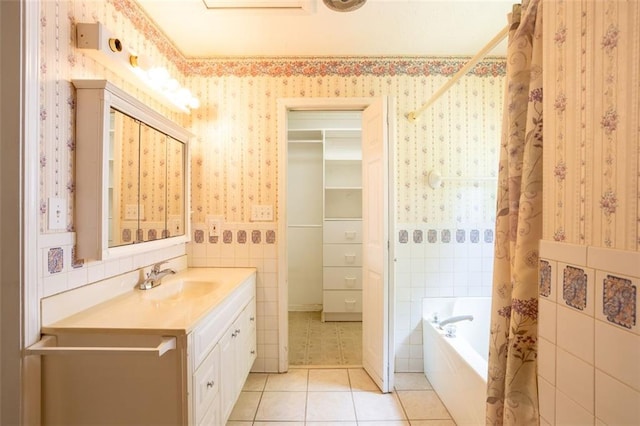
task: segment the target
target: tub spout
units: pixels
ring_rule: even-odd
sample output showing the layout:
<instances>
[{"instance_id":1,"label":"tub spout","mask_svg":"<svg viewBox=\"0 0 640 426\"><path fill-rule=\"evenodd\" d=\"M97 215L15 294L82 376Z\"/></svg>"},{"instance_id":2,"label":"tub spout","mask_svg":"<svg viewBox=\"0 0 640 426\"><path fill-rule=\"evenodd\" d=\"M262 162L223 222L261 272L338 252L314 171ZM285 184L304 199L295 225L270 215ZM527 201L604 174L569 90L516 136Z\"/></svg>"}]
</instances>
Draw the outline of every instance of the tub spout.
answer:
<instances>
[{"instance_id":1,"label":"tub spout","mask_svg":"<svg viewBox=\"0 0 640 426\"><path fill-rule=\"evenodd\" d=\"M458 322L468 320L472 322L474 318L473 315L460 315L458 316L453 316L443 320L438 323L438 327L442 328L448 324L453 324Z\"/></svg>"}]
</instances>

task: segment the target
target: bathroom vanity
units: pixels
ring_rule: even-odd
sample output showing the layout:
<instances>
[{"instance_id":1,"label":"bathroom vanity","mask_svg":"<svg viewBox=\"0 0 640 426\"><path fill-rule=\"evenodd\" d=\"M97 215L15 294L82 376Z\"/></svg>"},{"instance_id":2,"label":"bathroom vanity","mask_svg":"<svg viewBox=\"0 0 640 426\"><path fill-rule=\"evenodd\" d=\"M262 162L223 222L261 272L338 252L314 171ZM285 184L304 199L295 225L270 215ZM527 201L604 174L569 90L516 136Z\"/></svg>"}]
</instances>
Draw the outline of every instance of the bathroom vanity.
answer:
<instances>
[{"instance_id":1,"label":"bathroom vanity","mask_svg":"<svg viewBox=\"0 0 640 426\"><path fill-rule=\"evenodd\" d=\"M188 268L164 279L161 285L149 290L132 289L125 293L42 327L43 340L29 351L42 355L42 424L85 425L89 424L202 425L218 425L225 424L256 356L256 273L254 268Z\"/></svg>"}]
</instances>

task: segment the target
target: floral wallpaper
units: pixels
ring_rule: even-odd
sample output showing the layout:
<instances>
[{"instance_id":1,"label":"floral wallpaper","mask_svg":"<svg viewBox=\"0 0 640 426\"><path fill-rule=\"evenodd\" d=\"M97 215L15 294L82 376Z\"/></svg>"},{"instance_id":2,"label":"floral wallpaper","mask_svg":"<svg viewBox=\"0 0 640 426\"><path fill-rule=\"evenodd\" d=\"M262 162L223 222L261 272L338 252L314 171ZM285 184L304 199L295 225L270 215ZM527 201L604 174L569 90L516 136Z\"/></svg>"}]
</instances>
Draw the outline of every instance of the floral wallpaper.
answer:
<instances>
[{"instance_id":1,"label":"floral wallpaper","mask_svg":"<svg viewBox=\"0 0 640 426\"><path fill-rule=\"evenodd\" d=\"M75 183L74 178L74 160L75 140L74 136L75 96L71 80L76 79L106 79L176 122L183 124L184 120L182 115L150 95L141 87L139 79L122 72L122 68L109 64L89 50L76 49L75 23L100 22L111 32L119 37L127 48L153 60L156 64L164 66L180 80L184 79L173 62L164 55L166 51L158 47L159 40L149 41L148 35L130 22L129 10L117 9L118 2L77 0L42 0L41 4L40 37L40 188L40 233L49 232L46 227L47 198L54 197L66 199L68 207L67 231L73 231L73 212Z\"/></svg>"},{"instance_id":2,"label":"floral wallpaper","mask_svg":"<svg viewBox=\"0 0 640 426\"><path fill-rule=\"evenodd\" d=\"M276 204L277 144L276 99L286 97L338 97L391 96L396 99L396 181L398 222L485 222L493 216L495 201L495 186L498 140L503 88L503 62L498 60L486 61L477 67L480 71L463 78L415 123L410 123L403 115L417 108L449 78L450 69L457 69L464 64L464 59L414 59L415 67L425 72L419 76L407 75L409 60L395 60L403 64L402 74L390 74L390 59L359 60L371 70L378 69L370 64L378 61L384 75L364 73L358 76L328 73L356 67L358 60L322 60L304 61L306 68L294 61L290 68L282 68L279 75L268 75L276 69L265 65L264 61L244 60L246 69L253 69L258 75L237 76L238 61L229 62L228 74L217 78L198 76L190 78L192 92L197 94L203 106L191 115L191 129L197 136L192 148L192 202L194 222L203 222L205 214L223 214L227 221L238 222L248 221L250 204ZM446 177L443 189L434 190L427 185L427 177L430 170L436 170ZM211 68L223 73L222 64L213 64ZM474 204L473 210L465 207Z\"/></svg>"},{"instance_id":3,"label":"floral wallpaper","mask_svg":"<svg viewBox=\"0 0 640 426\"><path fill-rule=\"evenodd\" d=\"M639 165L640 115L638 85L640 78L640 54L637 42L640 38L640 24L638 16L638 2L631 0L610 0L599 2L582 0L553 2L553 11L544 25L550 28L548 53L545 59L545 103L550 113L545 124L545 139L554 141L554 148L545 151L545 199L544 238L555 241L636 251L640 249L639 180Z\"/></svg>"}]
</instances>

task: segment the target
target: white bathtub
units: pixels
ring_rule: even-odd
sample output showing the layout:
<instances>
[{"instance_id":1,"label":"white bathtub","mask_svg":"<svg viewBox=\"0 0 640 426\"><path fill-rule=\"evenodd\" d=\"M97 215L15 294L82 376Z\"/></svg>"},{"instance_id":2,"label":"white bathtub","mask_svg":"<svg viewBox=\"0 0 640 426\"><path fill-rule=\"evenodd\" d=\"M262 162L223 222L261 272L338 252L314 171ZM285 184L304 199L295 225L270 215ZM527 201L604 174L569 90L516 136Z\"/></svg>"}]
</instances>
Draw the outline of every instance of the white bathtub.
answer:
<instances>
[{"instance_id":1,"label":"white bathtub","mask_svg":"<svg viewBox=\"0 0 640 426\"><path fill-rule=\"evenodd\" d=\"M485 425L485 409L491 299L487 297L470 297L466 298L423 298L423 323L424 369L427 378L449 411L458 426L467 425ZM463 321L456 323L456 337L446 337L444 331L439 329L432 319L437 311L439 322L454 315L473 315L474 321Z\"/></svg>"}]
</instances>

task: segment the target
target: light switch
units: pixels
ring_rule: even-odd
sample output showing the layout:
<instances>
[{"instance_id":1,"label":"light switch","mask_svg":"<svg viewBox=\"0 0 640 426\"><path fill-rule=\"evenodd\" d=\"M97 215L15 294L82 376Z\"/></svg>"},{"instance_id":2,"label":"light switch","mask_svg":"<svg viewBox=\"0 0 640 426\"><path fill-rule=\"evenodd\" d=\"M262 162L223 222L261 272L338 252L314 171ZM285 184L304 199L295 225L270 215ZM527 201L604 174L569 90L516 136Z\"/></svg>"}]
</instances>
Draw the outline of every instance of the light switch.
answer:
<instances>
[{"instance_id":1,"label":"light switch","mask_svg":"<svg viewBox=\"0 0 640 426\"><path fill-rule=\"evenodd\" d=\"M251 221L258 222L268 222L273 221L273 205L251 205Z\"/></svg>"},{"instance_id":2,"label":"light switch","mask_svg":"<svg viewBox=\"0 0 640 426\"><path fill-rule=\"evenodd\" d=\"M65 199L50 197L48 200L48 230L66 230L67 224L67 203Z\"/></svg>"}]
</instances>

